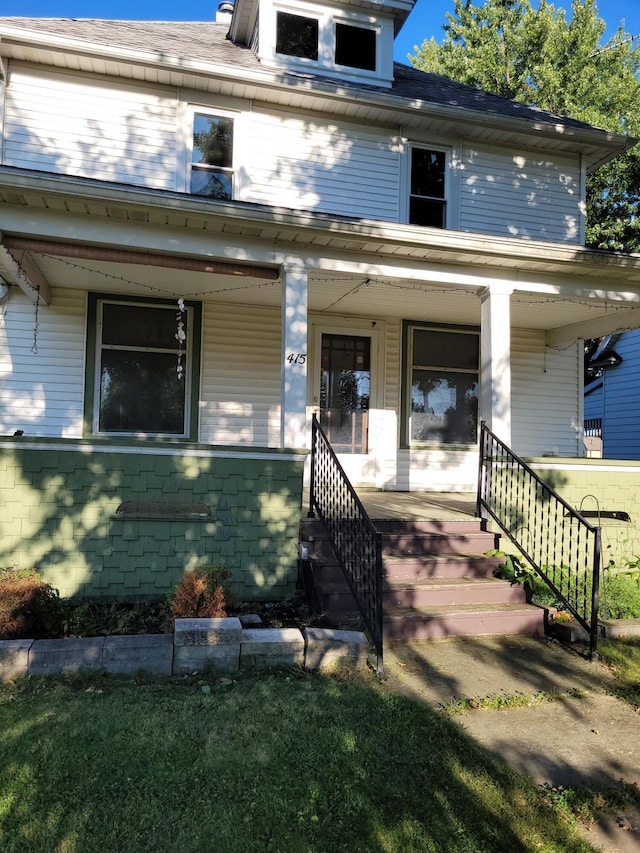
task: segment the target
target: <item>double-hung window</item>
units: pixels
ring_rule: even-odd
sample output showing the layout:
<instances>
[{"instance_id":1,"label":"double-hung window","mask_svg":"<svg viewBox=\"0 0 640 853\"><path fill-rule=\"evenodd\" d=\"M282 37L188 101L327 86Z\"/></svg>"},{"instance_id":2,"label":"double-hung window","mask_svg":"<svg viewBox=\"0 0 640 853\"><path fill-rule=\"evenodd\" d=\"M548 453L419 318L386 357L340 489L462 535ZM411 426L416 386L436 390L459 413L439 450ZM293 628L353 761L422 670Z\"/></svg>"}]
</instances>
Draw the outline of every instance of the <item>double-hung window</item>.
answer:
<instances>
[{"instance_id":1,"label":"double-hung window","mask_svg":"<svg viewBox=\"0 0 640 853\"><path fill-rule=\"evenodd\" d=\"M446 194L446 186L447 156L445 151L424 147L412 146L410 150L410 181L409 204L409 222L416 225L445 228L447 223Z\"/></svg>"},{"instance_id":2,"label":"double-hung window","mask_svg":"<svg viewBox=\"0 0 640 853\"><path fill-rule=\"evenodd\" d=\"M466 327L445 328L408 325L406 338L407 356L408 439L410 444L430 443L447 444L469 444L477 441L478 384L479 374L479 332Z\"/></svg>"},{"instance_id":3,"label":"double-hung window","mask_svg":"<svg viewBox=\"0 0 640 853\"><path fill-rule=\"evenodd\" d=\"M90 335L95 327L95 346L88 358L87 397L94 434L119 435L155 435L190 438L192 430L192 400L191 387L195 386L194 329L200 323L194 306L184 306L184 311L179 311L176 303L160 303L92 297Z\"/></svg>"},{"instance_id":4,"label":"double-hung window","mask_svg":"<svg viewBox=\"0 0 640 853\"><path fill-rule=\"evenodd\" d=\"M195 112L193 116L193 129L191 154L190 193L220 200L230 200L233 196L233 142L234 122L232 117L213 113Z\"/></svg>"}]
</instances>

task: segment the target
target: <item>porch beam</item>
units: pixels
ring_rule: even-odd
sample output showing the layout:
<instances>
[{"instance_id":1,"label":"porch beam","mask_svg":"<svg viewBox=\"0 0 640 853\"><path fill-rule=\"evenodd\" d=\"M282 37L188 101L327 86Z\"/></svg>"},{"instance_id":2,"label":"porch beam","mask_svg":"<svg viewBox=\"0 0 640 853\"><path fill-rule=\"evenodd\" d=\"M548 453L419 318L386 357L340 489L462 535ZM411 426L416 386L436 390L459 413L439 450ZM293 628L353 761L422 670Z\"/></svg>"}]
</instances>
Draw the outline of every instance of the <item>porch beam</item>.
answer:
<instances>
[{"instance_id":1,"label":"porch beam","mask_svg":"<svg viewBox=\"0 0 640 853\"><path fill-rule=\"evenodd\" d=\"M46 305L50 305L50 288L48 282L33 260L25 253L12 254L6 244L6 239L0 235L0 275L12 284L17 285L33 304L39 302Z\"/></svg>"},{"instance_id":2,"label":"porch beam","mask_svg":"<svg viewBox=\"0 0 640 853\"><path fill-rule=\"evenodd\" d=\"M479 293L481 304L480 368L480 407L481 417L487 425L507 446L511 446L511 376L510 353L511 346L510 333L510 297L514 289L503 282L494 282Z\"/></svg>"},{"instance_id":3,"label":"porch beam","mask_svg":"<svg viewBox=\"0 0 640 853\"><path fill-rule=\"evenodd\" d=\"M118 263L134 264L225 275L249 277L275 281L279 277L278 269L223 261L216 261L152 253L151 252L108 248L83 244L72 244L18 237L4 236L3 241L7 249L23 250L37 253Z\"/></svg>"},{"instance_id":4,"label":"porch beam","mask_svg":"<svg viewBox=\"0 0 640 853\"><path fill-rule=\"evenodd\" d=\"M306 409L307 387L308 345L308 272L305 266L289 262L281 267L282 289L281 318L282 331L281 336L281 426L280 439L282 448L298 449L307 447L307 420Z\"/></svg>"},{"instance_id":5,"label":"porch beam","mask_svg":"<svg viewBox=\"0 0 640 853\"><path fill-rule=\"evenodd\" d=\"M548 347L554 348L574 342L579 339L597 338L605 335L632 329L640 328L640 308L632 308L589 320L566 325L546 332L546 343Z\"/></svg>"}]
</instances>

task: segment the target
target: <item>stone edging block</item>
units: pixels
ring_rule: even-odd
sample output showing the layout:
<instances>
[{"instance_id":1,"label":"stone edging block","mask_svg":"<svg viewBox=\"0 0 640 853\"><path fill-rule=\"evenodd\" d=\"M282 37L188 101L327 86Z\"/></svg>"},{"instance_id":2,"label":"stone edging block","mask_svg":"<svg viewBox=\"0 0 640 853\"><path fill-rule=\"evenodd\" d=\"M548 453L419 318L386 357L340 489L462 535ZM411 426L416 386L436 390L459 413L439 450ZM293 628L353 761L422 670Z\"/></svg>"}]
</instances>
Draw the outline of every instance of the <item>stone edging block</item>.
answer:
<instances>
[{"instance_id":1,"label":"stone edging block","mask_svg":"<svg viewBox=\"0 0 640 853\"><path fill-rule=\"evenodd\" d=\"M100 670L102 666L102 653L105 641L105 636L95 638L73 638L46 640L34 640L29 652L29 675L36 676L43 676L65 672Z\"/></svg>"},{"instance_id":2,"label":"stone edging block","mask_svg":"<svg viewBox=\"0 0 640 853\"><path fill-rule=\"evenodd\" d=\"M172 675L174 645L172 636L167 634L153 634L151 635L116 635L106 637L103 652L103 668L108 672L114 674L129 674L133 675L141 671L161 675Z\"/></svg>"},{"instance_id":3,"label":"stone edging block","mask_svg":"<svg viewBox=\"0 0 640 853\"><path fill-rule=\"evenodd\" d=\"M242 628L239 618L229 617L221 619L176 619L174 634L116 635L105 637L44 640L0 640L0 682L22 676L45 676L78 671L104 671L115 674L132 674L146 672L162 675L181 674L210 669L215 672L236 673L241 665L249 668L263 668L283 666L301 666L308 670L343 668L366 668L369 645L366 636L360 632L315 628L298 629Z\"/></svg>"},{"instance_id":4,"label":"stone edging block","mask_svg":"<svg viewBox=\"0 0 640 853\"><path fill-rule=\"evenodd\" d=\"M182 674L209 668L217 672L234 673L239 670L241 640L243 632L240 620L234 616L223 618L199 619L176 619L174 630L173 674Z\"/></svg>"},{"instance_id":5,"label":"stone edging block","mask_svg":"<svg viewBox=\"0 0 640 853\"><path fill-rule=\"evenodd\" d=\"M295 628L257 628L243 630L241 646L241 667L256 668L286 666L304 666L305 648L305 642L301 631Z\"/></svg>"},{"instance_id":6,"label":"stone edging block","mask_svg":"<svg viewBox=\"0 0 640 853\"><path fill-rule=\"evenodd\" d=\"M367 638L363 633L336 629L314 628L304 628L306 647L305 666L306 670L328 670L339 668L359 669L366 668L369 645Z\"/></svg>"},{"instance_id":7,"label":"stone edging block","mask_svg":"<svg viewBox=\"0 0 640 853\"><path fill-rule=\"evenodd\" d=\"M0 681L7 681L22 676L27 676L29 672L29 652L34 641L30 639L24 639L22 640L6 640L0 642Z\"/></svg>"}]
</instances>

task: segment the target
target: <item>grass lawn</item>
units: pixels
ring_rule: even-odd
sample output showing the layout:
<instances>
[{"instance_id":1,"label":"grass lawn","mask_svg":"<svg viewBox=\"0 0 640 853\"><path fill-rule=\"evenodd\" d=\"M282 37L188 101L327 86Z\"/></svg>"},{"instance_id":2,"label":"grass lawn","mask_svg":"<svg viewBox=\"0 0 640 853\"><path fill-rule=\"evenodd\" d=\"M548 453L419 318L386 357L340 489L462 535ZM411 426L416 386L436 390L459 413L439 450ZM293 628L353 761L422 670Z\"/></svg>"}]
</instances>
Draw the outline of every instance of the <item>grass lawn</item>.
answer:
<instances>
[{"instance_id":1,"label":"grass lawn","mask_svg":"<svg viewBox=\"0 0 640 853\"><path fill-rule=\"evenodd\" d=\"M196 853L340 853L410 853L416 851L459 853L591 850L533 784L496 763L449 718L392 693L371 676L323 677L293 671L271 675L153 680L122 680L108 676L54 681L26 681L0 688L0 848L4 853L109 851Z\"/></svg>"},{"instance_id":2,"label":"grass lawn","mask_svg":"<svg viewBox=\"0 0 640 853\"><path fill-rule=\"evenodd\" d=\"M602 661L609 665L614 675L614 684L611 692L634 707L640 710L640 637L632 636L625 639L599 639L598 644L598 651Z\"/></svg>"}]
</instances>

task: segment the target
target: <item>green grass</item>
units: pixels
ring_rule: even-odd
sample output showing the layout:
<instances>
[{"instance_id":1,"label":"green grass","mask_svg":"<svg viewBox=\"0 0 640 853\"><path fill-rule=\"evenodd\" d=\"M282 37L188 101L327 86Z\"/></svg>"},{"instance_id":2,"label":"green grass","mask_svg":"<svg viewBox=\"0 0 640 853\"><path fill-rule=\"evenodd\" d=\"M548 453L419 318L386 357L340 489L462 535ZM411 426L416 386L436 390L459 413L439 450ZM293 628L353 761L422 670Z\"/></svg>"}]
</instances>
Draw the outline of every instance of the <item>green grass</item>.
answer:
<instances>
[{"instance_id":1,"label":"green grass","mask_svg":"<svg viewBox=\"0 0 640 853\"><path fill-rule=\"evenodd\" d=\"M634 707L640 710L640 637L635 636L624 639L599 639L598 644L598 651L601 658L612 670L614 677L614 681L611 692Z\"/></svg>"},{"instance_id":2,"label":"green grass","mask_svg":"<svg viewBox=\"0 0 640 853\"><path fill-rule=\"evenodd\" d=\"M472 710L505 710L522 707L530 707L537 704L547 703L564 699L567 695L581 698L585 696L584 692L576 688L566 693L555 693L542 690L531 694L518 691L509 694L505 693L493 694L483 697L460 697L448 703L444 703L440 705L444 713L453 716Z\"/></svg>"},{"instance_id":3,"label":"green grass","mask_svg":"<svg viewBox=\"0 0 640 853\"><path fill-rule=\"evenodd\" d=\"M541 789L493 760L448 717L391 692L371 676L320 677L294 671L273 675L125 681L108 677L18 683L0 689L0 849L5 853L95 853L160 851L236 853L366 853L470 853L532 851L589 851L569 822Z\"/></svg>"}]
</instances>

